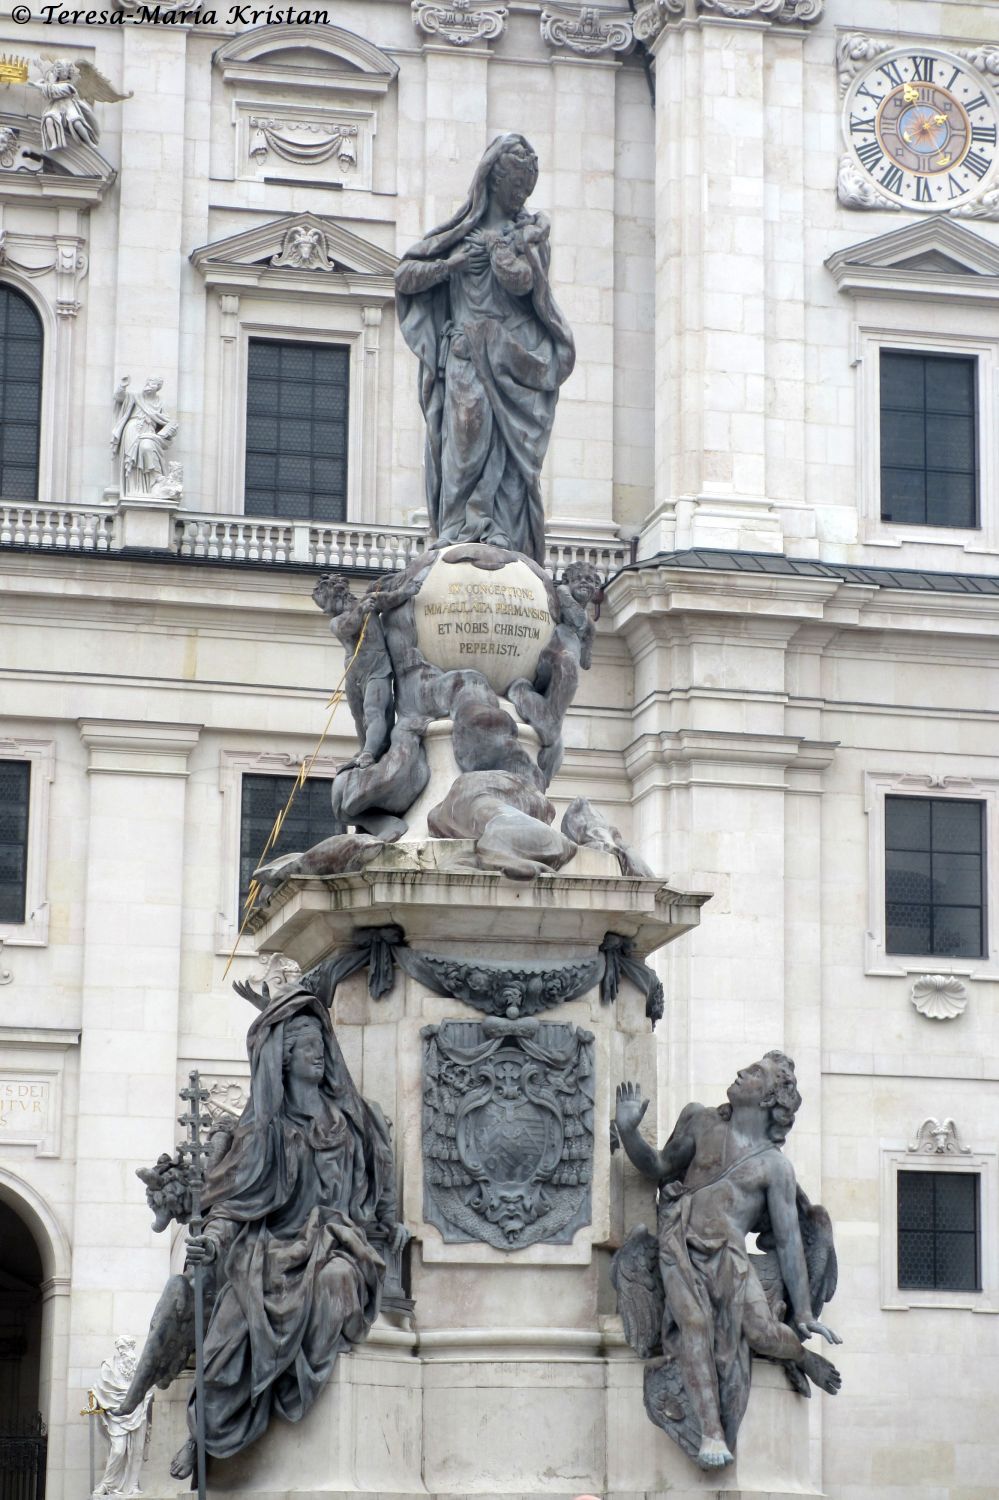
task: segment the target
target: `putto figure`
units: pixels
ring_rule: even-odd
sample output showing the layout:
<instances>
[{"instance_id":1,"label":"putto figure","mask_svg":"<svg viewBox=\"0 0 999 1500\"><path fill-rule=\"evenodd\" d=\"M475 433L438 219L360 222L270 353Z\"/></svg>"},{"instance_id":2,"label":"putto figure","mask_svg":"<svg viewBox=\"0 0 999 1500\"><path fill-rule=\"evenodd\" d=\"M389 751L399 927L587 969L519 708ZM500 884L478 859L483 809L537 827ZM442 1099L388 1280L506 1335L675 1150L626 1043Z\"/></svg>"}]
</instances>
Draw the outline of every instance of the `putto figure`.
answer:
<instances>
[{"instance_id":1,"label":"putto figure","mask_svg":"<svg viewBox=\"0 0 999 1500\"><path fill-rule=\"evenodd\" d=\"M378 1108L362 1099L348 1072L325 1006L296 980L257 995L245 986L239 991L263 1007L246 1038L251 1068L250 1097L223 1156L210 1159L201 1199L205 1231L188 1240L186 1273L170 1278L152 1317L149 1338L121 1410L133 1410L153 1384L167 1385L182 1370L193 1347L194 1297L190 1270L197 1262L209 1268L211 1308L204 1345L206 1449L214 1457L231 1457L263 1434L274 1413L293 1423L305 1416L330 1378L337 1357L366 1336L378 1312L386 1266L380 1249L400 1250L407 1236L397 1218L393 1158L388 1127ZM192 1395L188 1416L191 1435L170 1466L175 1477L189 1477L195 1465L196 1398Z\"/></svg>"},{"instance_id":2,"label":"putto figure","mask_svg":"<svg viewBox=\"0 0 999 1500\"><path fill-rule=\"evenodd\" d=\"M801 1102L792 1060L777 1050L739 1072L727 1091L728 1103L716 1108L687 1104L662 1152L654 1150L637 1130L649 1104L635 1084L618 1086L615 1128L632 1163L659 1186L657 1238L639 1225L614 1258L612 1275L628 1341L641 1358L660 1355L644 1372L647 1414L706 1470L732 1463L737 1435L749 1398L751 1353L782 1363L794 1389L809 1396L809 1379L833 1395L842 1383L836 1367L801 1341L816 1332L832 1344L842 1341L817 1319L835 1290L837 1272L830 1220L824 1209L811 1203L797 1185L793 1169L781 1149ZM749 1255L745 1236L755 1233L764 1255Z\"/></svg>"},{"instance_id":3,"label":"putto figure","mask_svg":"<svg viewBox=\"0 0 999 1500\"><path fill-rule=\"evenodd\" d=\"M114 423L111 440L112 453L117 462L120 496L157 496L165 486L169 489L172 476L167 466L166 451L178 431L178 424L164 411L160 395L163 383L161 376L147 378L141 394L136 395L130 388L128 375L119 381L114 393Z\"/></svg>"},{"instance_id":4,"label":"putto figure","mask_svg":"<svg viewBox=\"0 0 999 1500\"><path fill-rule=\"evenodd\" d=\"M427 427L425 473L428 509L438 546L459 541L493 543L544 562L544 513L538 478L551 433L559 390L574 366L573 334L553 298L549 278L549 220L524 208L538 178L538 158L524 136L509 133L496 139L483 154L466 200L451 219L429 233L406 253L395 273L402 334L420 361L419 396Z\"/></svg>"}]
</instances>

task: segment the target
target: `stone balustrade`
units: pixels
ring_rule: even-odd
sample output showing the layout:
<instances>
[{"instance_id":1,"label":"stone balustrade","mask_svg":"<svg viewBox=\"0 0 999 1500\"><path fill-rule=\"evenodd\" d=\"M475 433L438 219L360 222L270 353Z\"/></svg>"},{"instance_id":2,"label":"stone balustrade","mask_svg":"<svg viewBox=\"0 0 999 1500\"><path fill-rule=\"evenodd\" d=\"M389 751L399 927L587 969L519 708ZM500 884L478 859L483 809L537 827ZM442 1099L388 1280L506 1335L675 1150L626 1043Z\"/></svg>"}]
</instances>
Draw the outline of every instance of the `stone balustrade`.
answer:
<instances>
[{"instance_id":1,"label":"stone balustrade","mask_svg":"<svg viewBox=\"0 0 999 1500\"><path fill-rule=\"evenodd\" d=\"M152 552L165 550L184 557L220 562L321 567L336 571L376 573L399 571L426 548L426 530L416 524L377 528L347 522L323 524L277 518L206 514L195 511L179 511L164 517L166 546L143 549ZM0 548L111 553L133 550L123 528L121 512L114 504L47 506L15 502L0 502ZM630 544L604 530L600 535L586 535L584 529L566 529L556 524L546 539L546 564L556 574L573 561L588 561L607 578L631 560Z\"/></svg>"}]
</instances>

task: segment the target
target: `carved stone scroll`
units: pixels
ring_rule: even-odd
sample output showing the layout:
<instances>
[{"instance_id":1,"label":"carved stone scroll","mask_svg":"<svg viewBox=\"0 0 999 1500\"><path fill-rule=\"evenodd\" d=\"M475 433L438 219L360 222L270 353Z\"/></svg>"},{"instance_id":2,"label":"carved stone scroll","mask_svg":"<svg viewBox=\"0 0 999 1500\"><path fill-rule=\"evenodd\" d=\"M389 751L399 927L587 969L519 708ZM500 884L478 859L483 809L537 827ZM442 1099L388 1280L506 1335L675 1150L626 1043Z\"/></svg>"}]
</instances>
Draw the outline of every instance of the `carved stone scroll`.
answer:
<instances>
[{"instance_id":1,"label":"carved stone scroll","mask_svg":"<svg viewBox=\"0 0 999 1500\"><path fill-rule=\"evenodd\" d=\"M571 6L551 0L541 13L541 34L544 41L552 47L564 48L581 56L591 58L614 53L625 54L631 51L635 43L631 13L591 6Z\"/></svg>"},{"instance_id":2,"label":"carved stone scroll","mask_svg":"<svg viewBox=\"0 0 999 1500\"><path fill-rule=\"evenodd\" d=\"M590 1222L594 1099L594 1038L591 1032L573 1026L526 1021L448 1022L424 1029L424 1109L423 1114L424 1214L448 1243L478 1241L508 1252L542 1242L568 1245L580 1227Z\"/></svg>"},{"instance_id":3,"label":"carved stone scroll","mask_svg":"<svg viewBox=\"0 0 999 1500\"><path fill-rule=\"evenodd\" d=\"M492 41L502 35L506 25L507 9L504 5L483 3L479 0L445 0L441 3L433 3L429 0L412 0L413 21L418 30L433 38L439 38L455 46L464 46Z\"/></svg>"}]
</instances>

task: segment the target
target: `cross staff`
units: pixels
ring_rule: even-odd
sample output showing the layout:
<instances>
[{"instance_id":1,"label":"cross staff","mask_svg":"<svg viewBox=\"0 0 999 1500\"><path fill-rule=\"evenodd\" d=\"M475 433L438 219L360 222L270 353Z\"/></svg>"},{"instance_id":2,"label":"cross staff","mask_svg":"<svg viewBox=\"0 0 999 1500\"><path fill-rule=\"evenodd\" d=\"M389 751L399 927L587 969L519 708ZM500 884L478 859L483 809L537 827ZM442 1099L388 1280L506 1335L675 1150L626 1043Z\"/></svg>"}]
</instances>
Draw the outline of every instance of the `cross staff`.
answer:
<instances>
[{"instance_id":1,"label":"cross staff","mask_svg":"<svg viewBox=\"0 0 999 1500\"><path fill-rule=\"evenodd\" d=\"M188 1102L189 1108L179 1118L179 1123L188 1130L188 1139L179 1145L178 1150L188 1161L187 1175L191 1200L189 1236L201 1235L202 1230L201 1193L204 1177L203 1166L207 1148L202 1139L201 1130L211 1124L211 1116L201 1113L201 1105L210 1097L209 1092L201 1087L199 1072L193 1069L189 1075L189 1086L180 1091L180 1098ZM195 1357L195 1433L197 1460L197 1485L199 1500L206 1500L205 1398L204 1385L204 1266L196 1261L194 1269Z\"/></svg>"}]
</instances>

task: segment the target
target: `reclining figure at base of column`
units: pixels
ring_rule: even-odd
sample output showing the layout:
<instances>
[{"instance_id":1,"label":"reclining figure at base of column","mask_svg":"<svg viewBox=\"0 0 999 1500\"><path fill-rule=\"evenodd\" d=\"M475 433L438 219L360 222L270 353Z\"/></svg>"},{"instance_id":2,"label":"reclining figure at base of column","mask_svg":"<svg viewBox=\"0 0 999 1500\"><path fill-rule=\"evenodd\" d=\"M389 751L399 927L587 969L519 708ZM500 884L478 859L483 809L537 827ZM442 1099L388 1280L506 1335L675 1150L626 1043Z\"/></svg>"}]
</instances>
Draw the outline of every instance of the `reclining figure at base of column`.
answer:
<instances>
[{"instance_id":1,"label":"reclining figure at base of column","mask_svg":"<svg viewBox=\"0 0 999 1500\"><path fill-rule=\"evenodd\" d=\"M392 1148L387 1123L376 1106L363 1099L350 1077L324 1004L295 980L265 992L266 1004L250 1028L247 1040L251 1071L250 1098L223 1151L210 1156L202 1198L204 1233L188 1239L185 1273L170 1278L152 1317L148 1339L121 1411L134 1410L154 1383L164 1388L183 1369L194 1346L193 1265L208 1268L210 1314L204 1344L206 1449L213 1457L231 1457L263 1434L274 1414L294 1423L306 1415L330 1378L337 1356L365 1338L379 1311L387 1246L398 1251L407 1236L398 1220ZM194 1471L195 1447L193 1435L175 1456L170 1473L182 1479ZM197 1431L194 1394L187 1409L190 1433ZM172 1216L183 1222L190 1216L180 1204Z\"/></svg>"},{"instance_id":2,"label":"reclining figure at base of column","mask_svg":"<svg viewBox=\"0 0 999 1500\"><path fill-rule=\"evenodd\" d=\"M645 1371L645 1405L649 1417L707 1470L733 1463L736 1438L749 1398L751 1353L781 1363L794 1390L809 1396L809 1380L835 1395L842 1380L834 1365L802 1342L816 1332L832 1344L842 1340L817 1319L836 1287L836 1259L828 1214L805 1197L781 1148L801 1102L791 1059L775 1050L738 1074L727 1090L729 1103L716 1108L687 1104L662 1152L654 1149L637 1130L648 1106L636 1084L618 1086L615 1130L632 1163L659 1187L657 1236L638 1225L613 1260L612 1276L628 1342L641 1358L658 1355ZM746 1236L756 1233L763 1256L747 1253Z\"/></svg>"}]
</instances>

